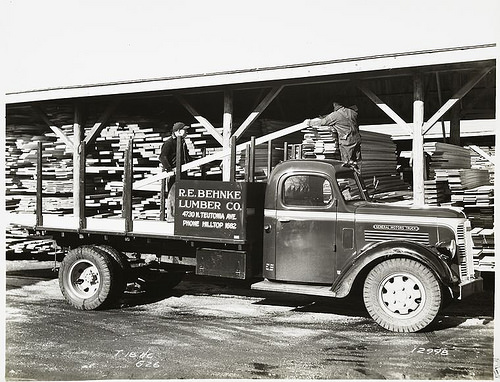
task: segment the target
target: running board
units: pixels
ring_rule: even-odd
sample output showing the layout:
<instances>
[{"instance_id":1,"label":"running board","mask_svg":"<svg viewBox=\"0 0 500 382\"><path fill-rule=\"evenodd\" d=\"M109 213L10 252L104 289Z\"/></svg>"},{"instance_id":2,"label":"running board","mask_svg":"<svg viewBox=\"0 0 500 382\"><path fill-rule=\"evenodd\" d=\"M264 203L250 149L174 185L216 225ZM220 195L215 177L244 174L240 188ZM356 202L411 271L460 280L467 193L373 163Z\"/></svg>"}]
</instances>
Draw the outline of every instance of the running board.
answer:
<instances>
[{"instance_id":1,"label":"running board","mask_svg":"<svg viewBox=\"0 0 500 382\"><path fill-rule=\"evenodd\" d=\"M252 284L251 287L252 290L268 291L284 293L307 295L319 296L328 297L335 297L335 293L331 291L331 286L306 285L298 284L292 284L277 282L273 282L266 279L266 280Z\"/></svg>"}]
</instances>

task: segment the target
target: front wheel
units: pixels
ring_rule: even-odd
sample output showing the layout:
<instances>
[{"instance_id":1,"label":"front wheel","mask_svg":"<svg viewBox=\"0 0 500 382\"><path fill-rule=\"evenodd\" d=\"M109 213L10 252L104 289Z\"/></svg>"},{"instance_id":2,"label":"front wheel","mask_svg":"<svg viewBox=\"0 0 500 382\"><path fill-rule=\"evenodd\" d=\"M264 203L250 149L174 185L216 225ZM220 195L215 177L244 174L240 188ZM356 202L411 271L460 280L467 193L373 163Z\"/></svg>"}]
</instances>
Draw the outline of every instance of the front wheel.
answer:
<instances>
[{"instance_id":1,"label":"front wheel","mask_svg":"<svg viewBox=\"0 0 500 382\"><path fill-rule=\"evenodd\" d=\"M364 303L369 314L379 325L391 331L398 332L415 332L423 329L433 322L437 315L441 306L442 296L440 285L435 275L428 267L417 261L405 258L393 258L380 263L371 270L365 280L363 291Z\"/></svg>"}]
</instances>

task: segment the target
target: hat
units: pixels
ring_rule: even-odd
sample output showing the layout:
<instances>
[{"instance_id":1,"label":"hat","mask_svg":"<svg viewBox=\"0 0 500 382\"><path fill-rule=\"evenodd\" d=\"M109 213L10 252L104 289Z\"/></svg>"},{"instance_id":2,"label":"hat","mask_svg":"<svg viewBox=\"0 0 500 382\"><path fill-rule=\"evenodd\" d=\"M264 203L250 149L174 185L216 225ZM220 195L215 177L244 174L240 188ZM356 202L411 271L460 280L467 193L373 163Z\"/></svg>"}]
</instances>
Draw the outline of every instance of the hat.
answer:
<instances>
[{"instance_id":1,"label":"hat","mask_svg":"<svg viewBox=\"0 0 500 382\"><path fill-rule=\"evenodd\" d=\"M332 107L333 105L333 110L335 111L341 108L342 106L341 104L335 101L334 103L333 101Z\"/></svg>"},{"instance_id":2,"label":"hat","mask_svg":"<svg viewBox=\"0 0 500 382\"><path fill-rule=\"evenodd\" d=\"M184 123L180 122L176 122L176 124L175 122L172 128L172 133L174 133L182 129L186 126Z\"/></svg>"}]
</instances>

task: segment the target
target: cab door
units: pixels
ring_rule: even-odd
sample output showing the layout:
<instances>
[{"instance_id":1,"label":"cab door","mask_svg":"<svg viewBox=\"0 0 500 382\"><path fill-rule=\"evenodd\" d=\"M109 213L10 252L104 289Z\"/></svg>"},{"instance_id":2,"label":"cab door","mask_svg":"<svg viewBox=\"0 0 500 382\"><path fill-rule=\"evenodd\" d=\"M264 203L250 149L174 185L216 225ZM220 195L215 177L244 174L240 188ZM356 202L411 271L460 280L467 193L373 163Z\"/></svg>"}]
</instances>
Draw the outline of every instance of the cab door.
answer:
<instances>
[{"instance_id":1,"label":"cab door","mask_svg":"<svg viewBox=\"0 0 500 382\"><path fill-rule=\"evenodd\" d=\"M278 186L278 199L276 203L276 211L275 264L276 280L306 283L317 283L332 284L336 274L336 241L335 237L336 215L336 209L332 191L332 181L323 174L300 173L281 176Z\"/></svg>"}]
</instances>

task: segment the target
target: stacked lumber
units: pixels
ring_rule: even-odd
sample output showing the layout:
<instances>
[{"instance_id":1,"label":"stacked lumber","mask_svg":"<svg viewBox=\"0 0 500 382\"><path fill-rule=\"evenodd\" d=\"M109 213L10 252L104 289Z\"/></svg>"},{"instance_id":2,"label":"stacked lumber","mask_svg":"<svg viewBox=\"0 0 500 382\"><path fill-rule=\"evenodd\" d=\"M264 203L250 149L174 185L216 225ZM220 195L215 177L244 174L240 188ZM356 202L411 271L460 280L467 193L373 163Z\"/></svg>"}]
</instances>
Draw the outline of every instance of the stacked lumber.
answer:
<instances>
[{"instance_id":1,"label":"stacked lumber","mask_svg":"<svg viewBox=\"0 0 500 382\"><path fill-rule=\"evenodd\" d=\"M87 170L86 183L86 216L101 217L120 216L122 207L123 175L123 169L125 158L125 153L128 148L130 140L132 139L132 160L134 168L133 177L135 181L140 180L155 171L159 171L159 157L162 145L167 136L163 128L147 127L142 127L138 124L119 124L109 126L101 132L100 136L96 138L94 146L87 157L86 162L90 166ZM159 210L159 197L155 194L146 192L134 193L132 204L132 213L134 218L140 218L151 215L148 211L154 207Z\"/></svg>"},{"instance_id":2,"label":"stacked lumber","mask_svg":"<svg viewBox=\"0 0 500 382\"><path fill-rule=\"evenodd\" d=\"M462 147L444 143L436 142L428 142L424 144L424 152L429 156L429 166L428 177L432 179L435 177L435 171L438 169L467 169L471 168L471 162L470 151L467 149Z\"/></svg>"},{"instance_id":3,"label":"stacked lumber","mask_svg":"<svg viewBox=\"0 0 500 382\"><path fill-rule=\"evenodd\" d=\"M370 186L373 185L374 181L378 181L377 194L382 197L392 192L408 190L408 185L401 178L397 171L398 161L396 150L396 145L392 140L391 136L380 133L365 131L360 131L362 140L361 147L361 175L366 185ZM303 130L303 138L301 146L302 152L302 158L335 159L340 159L340 154L338 138L337 134L328 126L321 126L319 127L309 127Z\"/></svg>"},{"instance_id":4,"label":"stacked lumber","mask_svg":"<svg viewBox=\"0 0 500 382\"><path fill-rule=\"evenodd\" d=\"M495 264L494 234L494 229L488 229L477 227L472 230L473 246L475 267L484 271L490 270L493 271Z\"/></svg>"},{"instance_id":5,"label":"stacked lumber","mask_svg":"<svg viewBox=\"0 0 500 382\"><path fill-rule=\"evenodd\" d=\"M252 136L262 136L293 125L294 124L290 122L267 119L258 119L251 126L239 140L238 143L250 141ZM269 175L267 172L268 154L268 143L266 143L255 147L255 167L254 169L255 181L260 182L266 182ZM301 132L276 139L272 141L271 163L273 167L283 160L284 153L283 149L285 142L292 142L301 139ZM245 179L246 164L247 152L244 150L237 155L236 160L237 165L236 170L236 179L241 180Z\"/></svg>"},{"instance_id":6,"label":"stacked lumber","mask_svg":"<svg viewBox=\"0 0 500 382\"><path fill-rule=\"evenodd\" d=\"M378 187L376 192L379 194L388 193L396 191L407 191L409 187L401 178L397 170L398 165L397 160L397 148L390 135L367 131L360 131L362 140L361 147L362 164L361 167L361 175L366 185L372 184L375 178L378 182Z\"/></svg>"},{"instance_id":7,"label":"stacked lumber","mask_svg":"<svg viewBox=\"0 0 500 382\"><path fill-rule=\"evenodd\" d=\"M222 150L222 147L218 141L199 123L190 124L190 127L186 136L186 144L190 155L193 159L197 159L214 154ZM222 176L221 161L214 161L203 167L203 170L207 176L212 177ZM187 175L192 178L203 177L202 168L196 168L188 171ZM220 134L222 134L223 130L220 126L214 129Z\"/></svg>"},{"instance_id":8,"label":"stacked lumber","mask_svg":"<svg viewBox=\"0 0 500 382\"><path fill-rule=\"evenodd\" d=\"M466 215L469 219L473 228L474 256L475 266L481 270L492 270L494 266L494 242L493 238L494 216L494 167L492 163L471 149L442 143L426 143L423 148L429 156L429 174L431 179L425 182L425 193L426 203L437 205L446 205L463 208ZM482 146L481 149L490 156L494 157L494 147ZM442 190L438 190L438 184L449 189L449 194Z\"/></svg>"},{"instance_id":9,"label":"stacked lumber","mask_svg":"<svg viewBox=\"0 0 500 382\"><path fill-rule=\"evenodd\" d=\"M482 169L488 171L490 176L490 183L494 185L494 179L495 167L493 163L480 154L475 150L470 147L465 146L469 148L471 155L471 168ZM483 145L478 147L479 149L491 158L495 158L495 146L490 146Z\"/></svg>"},{"instance_id":10,"label":"stacked lumber","mask_svg":"<svg viewBox=\"0 0 500 382\"><path fill-rule=\"evenodd\" d=\"M434 178L436 181L447 182L452 193L454 192L459 193L464 190L467 190L489 184L489 175L487 170L471 169L434 169Z\"/></svg>"},{"instance_id":11,"label":"stacked lumber","mask_svg":"<svg viewBox=\"0 0 500 382\"><path fill-rule=\"evenodd\" d=\"M14 129L10 126L7 130L5 163L6 167L6 203L8 211L27 212L31 213L35 211L36 187L36 164L38 141L42 142L42 158L43 162L42 175L42 185L44 195L54 195L50 198L45 197L44 206L48 213L57 213L58 198L61 198L61 213L67 213L68 209L72 209L71 204L68 208L68 196L72 193L73 188L72 173L72 153L66 150L66 146L56 139L56 135L52 132L48 132L43 135L37 135L29 134L27 129L17 126L15 136L10 129Z\"/></svg>"},{"instance_id":12,"label":"stacked lumber","mask_svg":"<svg viewBox=\"0 0 500 382\"><path fill-rule=\"evenodd\" d=\"M489 206L493 205L494 199L494 187L489 185L485 185L470 189L466 189L452 190L451 201L454 205L458 206L471 207L481 207Z\"/></svg>"},{"instance_id":13,"label":"stacked lumber","mask_svg":"<svg viewBox=\"0 0 500 382\"><path fill-rule=\"evenodd\" d=\"M451 198L451 193L447 181L439 181L434 179L430 180L424 181L424 191L425 203L429 205L439 205L450 202Z\"/></svg>"},{"instance_id":14,"label":"stacked lumber","mask_svg":"<svg viewBox=\"0 0 500 382\"><path fill-rule=\"evenodd\" d=\"M28 236L26 230L15 227L9 227L6 232L5 240L6 242L6 254L7 258L17 258L21 255L30 254L28 255L38 257L41 255L48 255L53 256L62 254L62 250L58 247L55 244L51 237L45 236Z\"/></svg>"},{"instance_id":15,"label":"stacked lumber","mask_svg":"<svg viewBox=\"0 0 500 382\"><path fill-rule=\"evenodd\" d=\"M302 158L307 159L313 158L322 159L340 159L340 153L338 143L338 136L329 126L320 126L316 127L309 127L301 131L304 136L301 146L302 154Z\"/></svg>"},{"instance_id":16,"label":"stacked lumber","mask_svg":"<svg viewBox=\"0 0 500 382\"><path fill-rule=\"evenodd\" d=\"M268 144L255 146L255 157L254 180L257 182L262 182L267 181L269 175L268 172ZM244 179L245 175L246 162L247 158L247 151L243 150L237 158L236 179ZM283 149L276 144L272 143L271 162L272 167L278 164L283 157Z\"/></svg>"}]
</instances>

